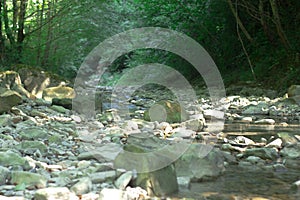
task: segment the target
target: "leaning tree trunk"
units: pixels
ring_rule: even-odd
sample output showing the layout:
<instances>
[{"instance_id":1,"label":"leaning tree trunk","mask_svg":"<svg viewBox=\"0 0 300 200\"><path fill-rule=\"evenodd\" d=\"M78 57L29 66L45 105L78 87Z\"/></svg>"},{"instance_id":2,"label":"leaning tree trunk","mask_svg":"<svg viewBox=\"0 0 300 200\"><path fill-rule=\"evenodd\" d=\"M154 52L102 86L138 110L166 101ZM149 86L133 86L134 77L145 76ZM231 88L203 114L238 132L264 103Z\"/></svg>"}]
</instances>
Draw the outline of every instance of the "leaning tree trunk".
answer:
<instances>
[{"instance_id":1,"label":"leaning tree trunk","mask_svg":"<svg viewBox=\"0 0 300 200\"><path fill-rule=\"evenodd\" d=\"M267 22L266 21L266 14L264 10L265 9L264 6L264 0L259 0L259 12L260 22L264 31L265 34L271 44L274 45L274 36L271 34L270 29Z\"/></svg>"},{"instance_id":2,"label":"leaning tree trunk","mask_svg":"<svg viewBox=\"0 0 300 200\"><path fill-rule=\"evenodd\" d=\"M49 0L48 3L47 22L48 21L47 33L46 44L43 57L42 60L42 64L43 66L47 66L49 62L49 59L52 42L52 13L53 11L52 2L53 1Z\"/></svg>"},{"instance_id":3,"label":"leaning tree trunk","mask_svg":"<svg viewBox=\"0 0 300 200\"><path fill-rule=\"evenodd\" d=\"M253 41L253 39L246 29L239 17L238 14L234 8L233 4L231 0L227 0L229 6L239 26L242 31L248 40L252 43Z\"/></svg>"},{"instance_id":4,"label":"leaning tree trunk","mask_svg":"<svg viewBox=\"0 0 300 200\"><path fill-rule=\"evenodd\" d=\"M45 3L46 3L45 0L43 0L42 3L41 9L40 9L38 4L37 9L38 13L37 18L37 24L39 28L38 29L37 44L38 42L37 48L36 65L39 66L41 65L41 60L42 60L41 56L42 52L42 39L43 41L42 31L44 24L44 19Z\"/></svg>"},{"instance_id":5,"label":"leaning tree trunk","mask_svg":"<svg viewBox=\"0 0 300 200\"><path fill-rule=\"evenodd\" d=\"M277 5L276 0L269 0L271 7L273 15L275 25L276 25L277 32L280 38L282 44L284 45L285 49L289 51L291 48L291 47L287 38L282 27L280 18Z\"/></svg>"},{"instance_id":6,"label":"leaning tree trunk","mask_svg":"<svg viewBox=\"0 0 300 200\"><path fill-rule=\"evenodd\" d=\"M5 56L4 57L5 51L5 47L4 42L5 40L3 34L3 28L2 30L3 25L2 21L2 17L0 15L0 62L2 62L2 61ZM2 13L2 7L3 5L2 1L0 1L0 13Z\"/></svg>"}]
</instances>

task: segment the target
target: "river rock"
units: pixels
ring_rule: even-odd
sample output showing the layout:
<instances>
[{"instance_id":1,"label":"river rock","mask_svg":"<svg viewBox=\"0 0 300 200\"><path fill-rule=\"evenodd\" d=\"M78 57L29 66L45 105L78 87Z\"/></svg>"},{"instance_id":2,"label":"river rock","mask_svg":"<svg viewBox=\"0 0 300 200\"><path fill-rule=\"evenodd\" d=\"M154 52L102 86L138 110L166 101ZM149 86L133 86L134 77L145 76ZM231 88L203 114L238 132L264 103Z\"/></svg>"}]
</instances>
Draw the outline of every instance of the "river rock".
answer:
<instances>
[{"instance_id":1,"label":"river rock","mask_svg":"<svg viewBox=\"0 0 300 200\"><path fill-rule=\"evenodd\" d=\"M149 199L151 198L147 195L147 191L146 191L140 187L137 187L133 188L129 186L126 189L127 198L130 200L134 200L139 199L143 200L144 199Z\"/></svg>"},{"instance_id":2,"label":"river rock","mask_svg":"<svg viewBox=\"0 0 300 200\"><path fill-rule=\"evenodd\" d=\"M117 189L105 188L103 189L102 189L100 193L99 200L113 200L111 199L116 200L129 200L126 195L125 191Z\"/></svg>"},{"instance_id":3,"label":"river rock","mask_svg":"<svg viewBox=\"0 0 300 200\"><path fill-rule=\"evenodd\" d=\"M0 72L0 87L15 91L16 92L27 97L28 98L32 97L30 94L22 85L21 79L18 73L14 71L6 71L4 72Z\"/></svg>"},{"instance_id":4,"label":"river rock","mask_svg":"<svg viewBox=\"0 0 300 200\"><path fill-rule=\"evenodd\" d=\"M151 106L151 108L146 110L144 114L144 119L147 121L154 121L163 122L165 121L171 123L176 123L186 121L188 118L188 114L180 104L178 103L167 100L162 100Z\"/></svg>"},{"instance_id":5,"label":"river rock","mask_svg":"<svg viewBox=\"0 0 300 200\"><path fill-rule=\"evenodd\" d=\"M18 196L9 197L0 195L0 199L3 200L25 200L25 198L23 197L19 197L21 196L17 197Z\"/></svg>"},{"instance_id":6,"label":"river rock","mask_svg":"<svg viewBox=\"0 0 300 200\"><path fill-rule=\"evenodd\" d=\"M260 124L273 125L275 124L275 120L273 119L260 119L262 120L258 120L253 123L257 124Z\"/></svg>"},{"instance_id":7,"label":"river rock","mask_svg":"<svg viewBox=\"0 0 300 200\"><path fill-rule=\"evenodd\" d=\"M4 185L6 182L9 176L10 176L10 172L8 168L0 166L0 185Z\"/></svg>"},{"instance_id":8,"label":"river rock","mask_svg":"<svg viewBox=\"0 0 300 200\"><path fill-rule=\"evenodd\" d=\"M79 198L67 188L65 187L48 187L50 188L46 188L37 190L34 196L34 200L72 200L79 200Z\"/></svg>"},{"instance_id":9,"label":"river rock","mask_svg":"<svg viewBox=\"0 0 300 200\"><path fill-rule=\"evenodd\" d=\"M254 156L250 156L245 159L246 161L251 163L252 164L263 164L266 162L264 160L259 157Z\"/></svg>"},{"instance_id":10,"label":"river rock","mask_svg":"<svg viewBox=\"0 0 300 200\"><path fill-rule=\"evenodd\" d=\"M297 181L292 184L292 189L294 189L298 191L300 191L300 180Z\"/></svg>"},{"instance_id":11,"label":"river rock","mask_svg":"<svg viewBox=\"0 0 300 200\"><path fill-rule=\"evenodd\" d=\"M203 114L205 119L217 119L221 120L224 119L224 112L216 110L206 109L208 110L204 110Z\"/></svg>"},{"instance_id":12,"label":"river rock","mask_svg":"<svg viewBox=\"0 0 300 200\"><path fill-rule=\"evenodd\" d=\"M70 87L64 86L59 86L55 87L52 87L44 89L43 94L43 99L47 100L48 101L52 101L53 98L63 99L65 98L69 98L73 99L76 96L75 93L74 89Z\"/></svg>"},{"instance_id":13,"label":"river rock","mask_svg":"<svg viewBox=\"0 0 300 200\"><path fill-rule=\"evenodd\" d=\"M259 157L263 159L267 159L274 160L279 157L278 151L277 153L276 149L272 148L252 148L250 149L246 149L244 153L242 154L245 156L254 156Z\"/></svg>"},{"instance_id":14,"label":"river rock","mask_svg":"<svg viewBox=\"0 0 300 200\"><path fill-rule=\"evenodd\" d=\"M217 149L213 149L212 145L195 144L191 144L189 148L175 163L176 170L177 176L184 177L190 177L194 181L198 181L203 179L207 179L219 176L225 169L224 164L225 159L223 153Z\"/></svg>"},{"instance_id":15,"label":"river rock","mask_svg":"<svg viewBox=\"0 0 300 200\"><path fill-rule=\"evenodd\" d=\"M53 98L52 101L52 105L56 105L61 106L67 109L72 110L72 99L70 98Z\"/></svg>"},{"instance_id":16,"label":"river rock","mask_svg":"<svg viewBox=\"0 0 300 200\"><path fill-rule=\"evenodd\" d=\"M265 147L274 147L278 149L282 148L282 143L283 143L281 139L279 138L278 138L273 141L267 144Z\"/></svg>"},{"instance_id":17,"label":"river rock","mask_svg":"<svg viewBox=\"0 0 300 200\"><path fill-rule=\"evenodd\" d=\"M96 183L109 182L113 182L117 176L116 172L115 170L112 170L108 171L100 172L96 173L92 173L90 176L92 183Z\"/></svg>"},{"instance_id":18,"label":"river rock","mask_svg":"<svg viewBox=\"0 0 300 200\"><path fill-rule=\"evenodd\" d=\"M198 132L203 130L205 126L205 120L203 119L191 119L189 120L188 120L182 123L184 127L185 126L188 129Z\"/></svg>"},{"instance_id":19,"label":"river rock","mask_svg":"<svg viewBox=\"0 0 300 200\"><path fill-rule=\"evenodd\" d=\"M191 178L189 177L177 177L177 181L180 188L189 189L191 184Z\"/></svg>"},{"instance_id":20,"label":"river rock","mask_svg":"<svg viewBox=\"0 0 300 200\"><path fill-rule=\"evenodd\" d=\"M2 127L10 125L12 119L11 115L5 114L7 115L0 115L0 127Z\"/></svg>"},{"instance_id":21,"label":"river rock","mask_svg":"<svg viewBox=\"0 0 300 200\"><path fill-rule=\"evenodd\" d=\"M70 190L76 194L76 195L80 195L89 193L92 189L92 182L90 178L86 177L85 178L81 178L77 183L70 188Z\"/></svg>"},{"instance_id":22,"label":"river rock","mask_svg":"<svg viewBox=\"0 0 300 200\"><path fill-rule=\"evenodd\" d=\"M62 106L54 105L53 106L52 104L51 109L55 111L63 114L66 114L70 111Z\"/></svg>"},{"instance_id":23,"label":"river rock","mask_svg":"<svg viewBox=\"0 0 300 200\"><path fill-rule=\"evenodd\" d=\"M38 150L42 155L46 155L46 154L48 150L47 146L43 143L39 141L24 141L20 143L21 144L16 145L16 148L20 151L22 151L29 154L32 154Z\"/></svg>"},{"instance_id":24,"label":"river rock","mask_svg":"<svg viewBox=\"0 0 300 200\"><path fill-rule=\"evenodd\" d=\"M78 156L78 160L85 160L96 159L101 162L109 162L114 161L117 156L122 150L122 149L121 145L113 143L107 143L109 144L105 144L98 147L95 147L89 151L80 153Z\"/></svg>"},{"instance_id":25,"label":"river rock","mask_svg":"<svg viewBox=\"0 0 300 200\"><path fill-rule=\"evenodd\" d=\"M20 85L22 84L21 79L18 73L14 71L6 71L4 72L0 72L0 87L4 88L11 89L15 86L13 85Z\"/></svg>"},{"instance_id":26,"label":"river rock","mask_svg":"<svg viewBox=\"0 0 300 200\"><path fill-rule=\"evenodd\" d=\"M196 135L196 132L192 130L189 130L184 127L178 127L180 128L176 128L171 132L173 132L172 137L176 137L181 138L191 139L192 137Z\"/></svg>"},{"instance_id":27,"label":"river rock","mask_svg":"<svg viewBox=\"0 0 300 200\"><path fill-rule=\"evenodd\" d=\"M163 196L173 194L178 191L178 186L175 168L172 164L161 169L155 170L157 171L142 173L138 173L137 177L135 181L134 185L139 186L147 191L148 195Z\"/></svg>"},{"instance_id":28,"label":"river rock","mask_svg":"<svg viewBox=\"0 0 300 200\"><path fill-rule=\"evenodd\" d=\"M267 103L261 102L256 105L250 105L246 106L244 112L243 110L242 114L247 115L256 115L254 114L260 115L264 115L268 114L269 110L269 107Z\"/></svg>"},{"instance_id":29,"label":"river rock","mask_svg":"<svg viewBox=\"0 0 300 200\"><path fill-rule=\"evenodd\" d=\"M41 71L37 69L21 68L23 69L19 69L18 72L20 76L26 90L38 98L42 98L42 93L44 89L50 85L50 77L43 71Z\"/></svg>"},{"instance_id":30,"label":"river rock","mask_svg":"<svg viewBox=\"0 0 300 200\"><path fill-rule=\"evenodd\" d=\"M143 134L139 134L129 135L127 141L127 145L124 146L124 151L122 151L114 161L114 167L129 170L135 170L138 172L137 177L134 182L134 186L139 186L147 191L149 195L154 195L159 196L171 194L178 190L178 186L176 176L176 172L172 162L173 153L171 149L172 147L163 150L163 152L158 151L167 145L168 143L150 134L145 133Z\"/></svg>"},{"instance_id":31,"label":"river rock","mask_svg":"<svg viewBox=\"0 0 300 200\"><path fill-rule=\"evenodd\" d=\"M32 127L30 128L26 128L22 129L19 133L21 138L25 140L43 139L47 139L48 135L48 134L44 129L36 127Z\"/></svg>"},{"instance_id":32,"label":"river rock","mask_svg":"<svg viewBox=\"0 0 300 200\"><path fill-rule=\"evenodd\" d=\"M33 95L38 98L42 98L42 93L44 89L48 87L57 86L61 84L65 81L60 77L57 75L52 73L46 72L38 68L25 65L19 65L15 66L15 68L16 72L17 71L20 76L20 77L25 89Z\"/></svg>"},{"instance_id":33,"label":"river rock","mask_svg":"<svg viewBox=\"0 0 300 200\"><path fill-rule=\"evenodd\" d=\"M277 137L281 138L282 142L283 142L283 146L287 146L294 145L298 143L298 141L291 133L287 132L280 132L276 134L279 136Z\"/></svg>"},{"instance_id":34,"label":"river rock","mask_svg":"<svg viewBox=\"0 0 300 200\"><path fill-rule=\"evenodd\" d=\"M12 107L17 105L21 103L22 102L22 98L21 95L14 91L1 88L0 89L0 114L4 112L5 112L9 111Z\"/></svg>"},{"instance_id":35,"label":"river rock","mask_svg":"<svg viewBox=\"0 0 300 200\"><path fill-rule=\"evenodd\" d=\"M296 159L300 158L300 143L296 144L298 145L288 146L284 147L280 152L280 154L284 157L289 158Z\"/></svg>"},{"instance_id":36,"label":"river rock","mask_svg":"<svg viewBox=\"0 0 300 200\"><path fill-rule=\"evenodd\" d=\"M129 172L126 172L119 177L115 182L116 183L114 183L117 188L120 189L124 190L129 183L133 177L133 172L131 171L127 171Z\"/></svg>"},{"instance_id":37,"label":"river rock","mask_svg":"<svg viewBox=\"0 0 300 200\"><path fill-rule=\"evenodd\" d=\"M45 188L47 184L47 178L39 174L35 173L20 171L12 171L11 176L10 184L24 184L27 186L34 186L38 188Z\"/></svg>"},{"instance_id":38,"label":"river rock","mask_svg":"<svg viewBox=\"0 0 300 200\"><path fill-rule=\"evenodd\" d=\"M6 151L8 152L0 152L0 165L5 167L14 166L21 166L26 169L28 169L30 168L29 164L26 159L25 159L18 154L11 151Z\"/></svg>"},{"instance_id":39,"label":"river rock","mask_svg":"<svg viewBox=\"0 0 300 200\"><path fill-rule=\"evenodd\" d=\"M292 97L300 95L300 85L291 85L288 89L287 94L288 92L288 97Z\"/></svg>"}]
</instances>

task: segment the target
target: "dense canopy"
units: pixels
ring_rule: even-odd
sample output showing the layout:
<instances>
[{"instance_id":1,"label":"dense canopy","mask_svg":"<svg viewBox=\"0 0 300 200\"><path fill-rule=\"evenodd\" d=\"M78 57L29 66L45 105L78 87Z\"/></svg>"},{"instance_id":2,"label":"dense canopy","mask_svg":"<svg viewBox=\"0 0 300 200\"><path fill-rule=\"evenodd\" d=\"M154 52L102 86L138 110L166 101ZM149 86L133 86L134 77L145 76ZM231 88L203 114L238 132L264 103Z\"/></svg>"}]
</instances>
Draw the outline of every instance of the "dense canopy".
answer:
<instances>
[{"instance_id":1,"label":"dense canopy","mask_svg":"<svg viewBox=\"0 0 300 200\"><path fill-rule=\"evenodd\" d=\"M230 84L245 81L253 81L282 89L299 80L299 52L300 2L296 0L206 0L180 0L176 1L138 0L115 0L109 1L85 0L81 1L45 0L0 0L0 67L6 69L19 64L23 64L48 70L70 79L74 78L80 65L89 52L103 40L123 31L143 27L164 27L184 33L199 42L211 55L219 68L226 84ZM199 78L190 65L183 59L171 53L155 49L137 50L122 56L109 68L115 75L126 68L130 68L142 63L157 62L171 66L178 70L190 80Z\"/></svg>"}]
</instances>

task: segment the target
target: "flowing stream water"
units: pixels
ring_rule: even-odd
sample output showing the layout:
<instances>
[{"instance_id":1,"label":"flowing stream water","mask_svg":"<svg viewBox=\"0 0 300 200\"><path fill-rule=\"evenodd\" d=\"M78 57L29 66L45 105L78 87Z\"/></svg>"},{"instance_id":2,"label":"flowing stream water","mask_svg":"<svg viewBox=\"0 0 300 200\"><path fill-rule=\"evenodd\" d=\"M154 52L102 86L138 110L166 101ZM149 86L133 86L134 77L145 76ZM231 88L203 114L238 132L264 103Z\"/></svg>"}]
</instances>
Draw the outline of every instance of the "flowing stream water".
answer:
<instances>
[{"instance_id":1,"label":"flowing stream water","mask_svg":"<svg viewBox=\"0 0 300 200\"><path fill-rule=\"evenodd\" d=\"M296 200L300 199L300 194L295 192L291 187L292 184L300 179L300 166L294 170L289 168L267 171L253 167L253 169L248 169L242 168L237 165L229 165L223 175L214 180L195 183L191 183L190 189L181 189L178 195L181 198L206 199L219 199L242 200L246 199L259 200L267 199L274 200ZM259 142L261 138L270 138L280 132L287 132L295 134L299 134L300 130L300 124L291 124L285 127L281 126L267 125L253 125L247 124L235 123L233 124L225 124L224 133L228 134L228 138L239 136L245 136L257 142ZM300 160L298 160L297 164L300 164Z\"/></svg>"}]
</instances>

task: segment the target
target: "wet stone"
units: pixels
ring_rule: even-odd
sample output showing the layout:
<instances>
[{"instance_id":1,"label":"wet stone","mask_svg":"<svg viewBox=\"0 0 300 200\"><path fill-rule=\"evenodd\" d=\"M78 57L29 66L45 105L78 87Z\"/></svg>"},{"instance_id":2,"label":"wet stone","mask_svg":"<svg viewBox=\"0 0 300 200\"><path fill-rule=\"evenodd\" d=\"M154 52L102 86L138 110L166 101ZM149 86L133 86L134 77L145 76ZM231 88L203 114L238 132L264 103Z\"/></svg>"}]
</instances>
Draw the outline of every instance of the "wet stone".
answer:
<instances>
[{"instance_id":1,"label":"wet stone","mask_svg":"<svg viewBox=\"0 0 300 200\"><path fill-rule=\"evenodd\" d=\"M45 188L47 184L47 179L43 176L39 174L27 172L19 171L13 171L11 175L11 180L9 181L13 184L24 184L27 186L34 186L38 188Z\"/></svg>"},{"instance_id":2,"label":"wet stone","mask_svg":"<svg viewBox=\"0 0 300 200\"><path fill-rule=\"evenodd\" d=\"M92 190L92 182L90 178L86 177L81 179L78 182L70 188L70 190L76 194L76 195L80 195L88 193Z\"/></svg>"},{"instance_id":3,"label":"wet stone","mask_svg":"<svg viewBox=\"0 0 300 200\"><path fill-rule=\"evenodd\" d=\"M108 181L112 182L116 177L117 176L116 171L112 170L111 171L107 171L95 173L91 174L90 177L92 181L93 184L97 183L108 182Z\"/></svg>"},{"instance_id":4,"label":"wet stone","mask_svg":"<svg viewBox=\"0 0 300 200\"><path fill-rule=\"evenodd\" d=\"M127 171L129 172L126 172L119 177L115 182L116 183L114 183L117 188L120 189L124 190L129 183L133 177L133 172L131 171Z\"/></svg>"},{"instance_id":5,"label":"wet stone","mask_svg":"<svg viewBox=\"0 0 300 200\"><path fill-rule=\"evenodd\" d=\"M246 151L242 154L245 156L254 156L259 157L263 159L267 159L274 160L279 157L278 151L277 153L276 149L272 148L253 148L251 149L246 149Z\"/></svg>"},{"instance_id":6,"label":"wet stone","mask_svg":"<svg viewBox=\"0 0 300 200\"><path fill-rule=\"evenodd\" d=\"M19 134L20 134L20 137L25 140L42 139L47 139L48 133L44 130L40 128L32 127L34 128L30 128L22 129Z\"/></svg>"},{"instance_id":7,"label":"wet stone","mask_svg":"<svg viewBox=\"0 0 300 200\"><path fill-rule=\"evenodd\" d=\"M4 185L6 182L6 181L8 178L10 174L10 172L8 168L0 166L0 185Z\"/></svg>"},{"instance_id":8,"label":"wet stone","mask_svg":"<svg viewBox=\"0 0 300 200\"><path fill-rule=\"evenodd\" d=\"M0 152L0 165L5 167L12 166L20 166L26 169L30 168L30 167L27 161L22 157L19 154L9 151L5 152Z\"/></svg>"}]
</instances>

